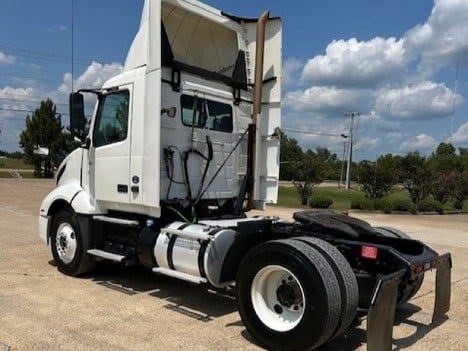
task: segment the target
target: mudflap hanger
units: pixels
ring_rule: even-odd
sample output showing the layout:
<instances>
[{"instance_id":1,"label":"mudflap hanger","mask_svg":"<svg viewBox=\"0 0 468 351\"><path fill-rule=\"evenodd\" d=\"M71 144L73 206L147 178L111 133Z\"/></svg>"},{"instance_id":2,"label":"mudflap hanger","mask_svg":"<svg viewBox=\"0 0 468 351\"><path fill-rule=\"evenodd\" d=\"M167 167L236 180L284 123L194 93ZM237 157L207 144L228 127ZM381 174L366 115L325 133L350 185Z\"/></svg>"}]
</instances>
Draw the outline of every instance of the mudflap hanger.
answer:
<instances>
[{"instance_id":1,"label":"mudflap hanger","mask_svg":"<svg viewBox=\"0 0 468 351\"><path fill-rule=\"evenodd\" d=\"M393 338L393 326L395 315L398 291L398 286L407 271L403 269L393 273L382 277L378 280L372 296L371 304L367 316L367 351L391 351ZM451 288L451 274L452 262L450 252L439 256L437 265L436 278L435 301L432 322L432 324L442 319L449 310L450 306Z\"/></svg>"}]
</instances>

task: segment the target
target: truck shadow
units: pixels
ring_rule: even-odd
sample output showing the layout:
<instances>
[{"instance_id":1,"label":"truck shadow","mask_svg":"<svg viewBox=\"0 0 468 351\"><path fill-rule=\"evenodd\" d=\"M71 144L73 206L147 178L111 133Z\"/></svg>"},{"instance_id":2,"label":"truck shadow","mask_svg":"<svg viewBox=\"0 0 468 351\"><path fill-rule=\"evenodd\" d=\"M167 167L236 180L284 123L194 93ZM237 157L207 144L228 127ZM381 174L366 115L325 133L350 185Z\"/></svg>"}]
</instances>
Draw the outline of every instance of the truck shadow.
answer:
<instances>
[{"instance_id":1,"label":"truck shadow","mask_svg":"<svg viewBox=\"0 0 468 351\"><path fill-rule=\"evenodd\" d=\"M161 299L167 302L164 308L202 322L210 322L220 317L237 312L234 289L217 291L164 276L156 275L146 268L137 266L129 267L105 263L100 265L91 273L84 277L91 280L104 287L129 295L144 294ZM408 325L414 332L410 335L393 340L393 351L405 349L413 345L434 329L444 323L447 318L433 324L425 324L418 322L411 318L415 314L421 311L421 307L407 303L398 308L395 315L395 326ZM366 319L361 319L353 325L341 336L329 342L317 350L323 351L352 351L366 344ZM261 347L245 328L241 333L242 337L254 344ZM226 325L226 327L243 327L243 321L239 321Z\"/></svg>"},{"instance_id":2,"label":"truck shadow","mask_svg":"<svg viewBox=\"0 0 468 351\"><path fill-rule=\"evenodd\" d=\"M127 295L146 294L169 302L164 307L175 312L203 322L208 322L223 316L237 311L237 307L235 299L234 291L230 289L219 290L209 289L205 286L201 286L192 284L168 277L153 274L149 269L139 266L127 267L109 263L101 263L91 273L84 277L90 279L99 285L122 293Z\"/></svg>"},{"instance_id":3,"label":"truck shadow","mask_svg":"<svg viewBox=\"0 0 468 351\"><path fill-rule=\"evenodd\" d=\"M412 334L402 338L397 338L393 340L393 344L392 351L397 351L406 349L415 344L426 335L434 329L438 327L448 319L447 317L437 322L426 325L410 319L414 314L421 311L421 307L408 303L401 305L396 311L395 316L394 326L407 325L417 329ZM367 344L366 323L366 319L362 318L354 323L344 334L337 338L316 349L318 351L353 351ZM261 347L246 329L240 333L245 339L254 344ZM239 324L235 323L235 325L242 325L242 321Z\"/></svg>"}]
</instances>

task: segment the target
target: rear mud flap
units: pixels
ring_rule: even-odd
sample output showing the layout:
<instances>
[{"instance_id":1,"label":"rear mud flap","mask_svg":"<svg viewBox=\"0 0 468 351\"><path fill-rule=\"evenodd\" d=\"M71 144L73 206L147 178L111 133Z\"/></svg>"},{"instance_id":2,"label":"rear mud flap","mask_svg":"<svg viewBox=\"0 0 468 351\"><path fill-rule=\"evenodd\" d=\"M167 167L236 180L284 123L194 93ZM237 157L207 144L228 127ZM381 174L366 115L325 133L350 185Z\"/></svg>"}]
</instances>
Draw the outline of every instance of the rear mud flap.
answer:
<instances>
[{"instance_id":1,"label":"rear mud flap","mask_svg":"<svg viewBox=\"0 0 468 351\"><path fill-rule=\"evenodd\" d=\"M393 327L398 291L398 286L402 278L406 274L405 270L401 270L391 274L380 278L373 293L370 307L367 316L367 351L392 351ZM436 279L435 302L432 323L439 321L449 311L451 295L451 274L452 262L450 252L449 253L439 256L437 266Z\"/></svg>"},{"instance_id":2,"label":"rear mud flap","mask_svg":"<svg viewBox=\"0 0 468 351\"><path fill-rule=\"evenodd\" d=\"M392 345L393 325L394 321L398 290L398 286L406 270L401 270L391 274L381 277L378 281L372 297L371 304L367 316L367 351L392 351Z\"/></svg>"},{"instance_id":3,"label":"rear mud flap","mask_svg":"<svg viewBox=\"0 0 468 351\"><path fill-rule=\"evenodd\" d=\"M446 254L439 256L437 269L436 276L436 283L435 302L432 320L432 323L441 320L444 315L448 312L450 307L451 291L451 274L452 262L450 253L446 253Z\"/></svg>"}]
</instances>

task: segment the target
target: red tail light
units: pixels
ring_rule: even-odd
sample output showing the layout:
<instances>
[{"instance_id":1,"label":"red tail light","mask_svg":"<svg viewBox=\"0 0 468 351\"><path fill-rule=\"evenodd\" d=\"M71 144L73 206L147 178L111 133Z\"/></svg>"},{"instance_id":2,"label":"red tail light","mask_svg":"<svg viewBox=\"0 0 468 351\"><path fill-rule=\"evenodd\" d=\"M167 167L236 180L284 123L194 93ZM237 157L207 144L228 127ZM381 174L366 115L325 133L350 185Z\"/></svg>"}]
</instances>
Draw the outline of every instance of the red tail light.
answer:
<instances>
[{"instance_id":1,"label":"red tail light","mask_svg":"<svg viewBox=\"0 0 468 351\"><path fill-rule=\"evenodd\" d=\"M377 259L378 253L378 249L377 247L367 246L362 246L361 252L361 256L364 258L373 259Z\"/></svg>"}]
</instances>

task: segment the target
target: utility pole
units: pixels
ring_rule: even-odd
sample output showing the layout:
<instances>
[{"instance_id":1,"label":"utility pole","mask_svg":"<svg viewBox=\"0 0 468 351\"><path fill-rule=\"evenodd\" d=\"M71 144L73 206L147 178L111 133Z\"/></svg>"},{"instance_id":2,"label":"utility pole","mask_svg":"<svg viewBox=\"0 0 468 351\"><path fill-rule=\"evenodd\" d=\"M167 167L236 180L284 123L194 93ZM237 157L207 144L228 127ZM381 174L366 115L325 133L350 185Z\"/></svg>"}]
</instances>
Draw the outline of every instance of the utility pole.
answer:
<instances>
[{"instance_id":1,"label":"utility pole","mask_svg":"<svg viewBox=\"0 0 468 351\"><path fill-rule=\"evenodd\" d=\"M74 91L74 0L71 0L71 93L75 92Z\"/></svg>"},{"instance_id":2,"label":"utility pole","mask_svg":"<svg viewBox=\"0 0 468 351\"><path fill-rule=\"evenodd\" d=\"M346 152L346 146L347 142L346 139L343 143L343 152L341 164L340 180L338 188L341 188L343 181L344 164L345 160ZM345 139L349 138L348 137L347 135L343 134L341 134L341 137Z\"/></svg>"},{"instance_id":3,"label":"utility pole","mask_svg":"<svg viewBox=\"0 0 468 351\"><path fill-rule=\"evenodd\" d=\"M350 190L351 174L352 161L353 141L353 130L355 116L356 117L360 116L360 113L356 112L349 112L345 113L345 117L350 117L351 121L350 125L349 142L348 160L347 164L346 181L345 189Z\"/></svg>"}]
</instances>

